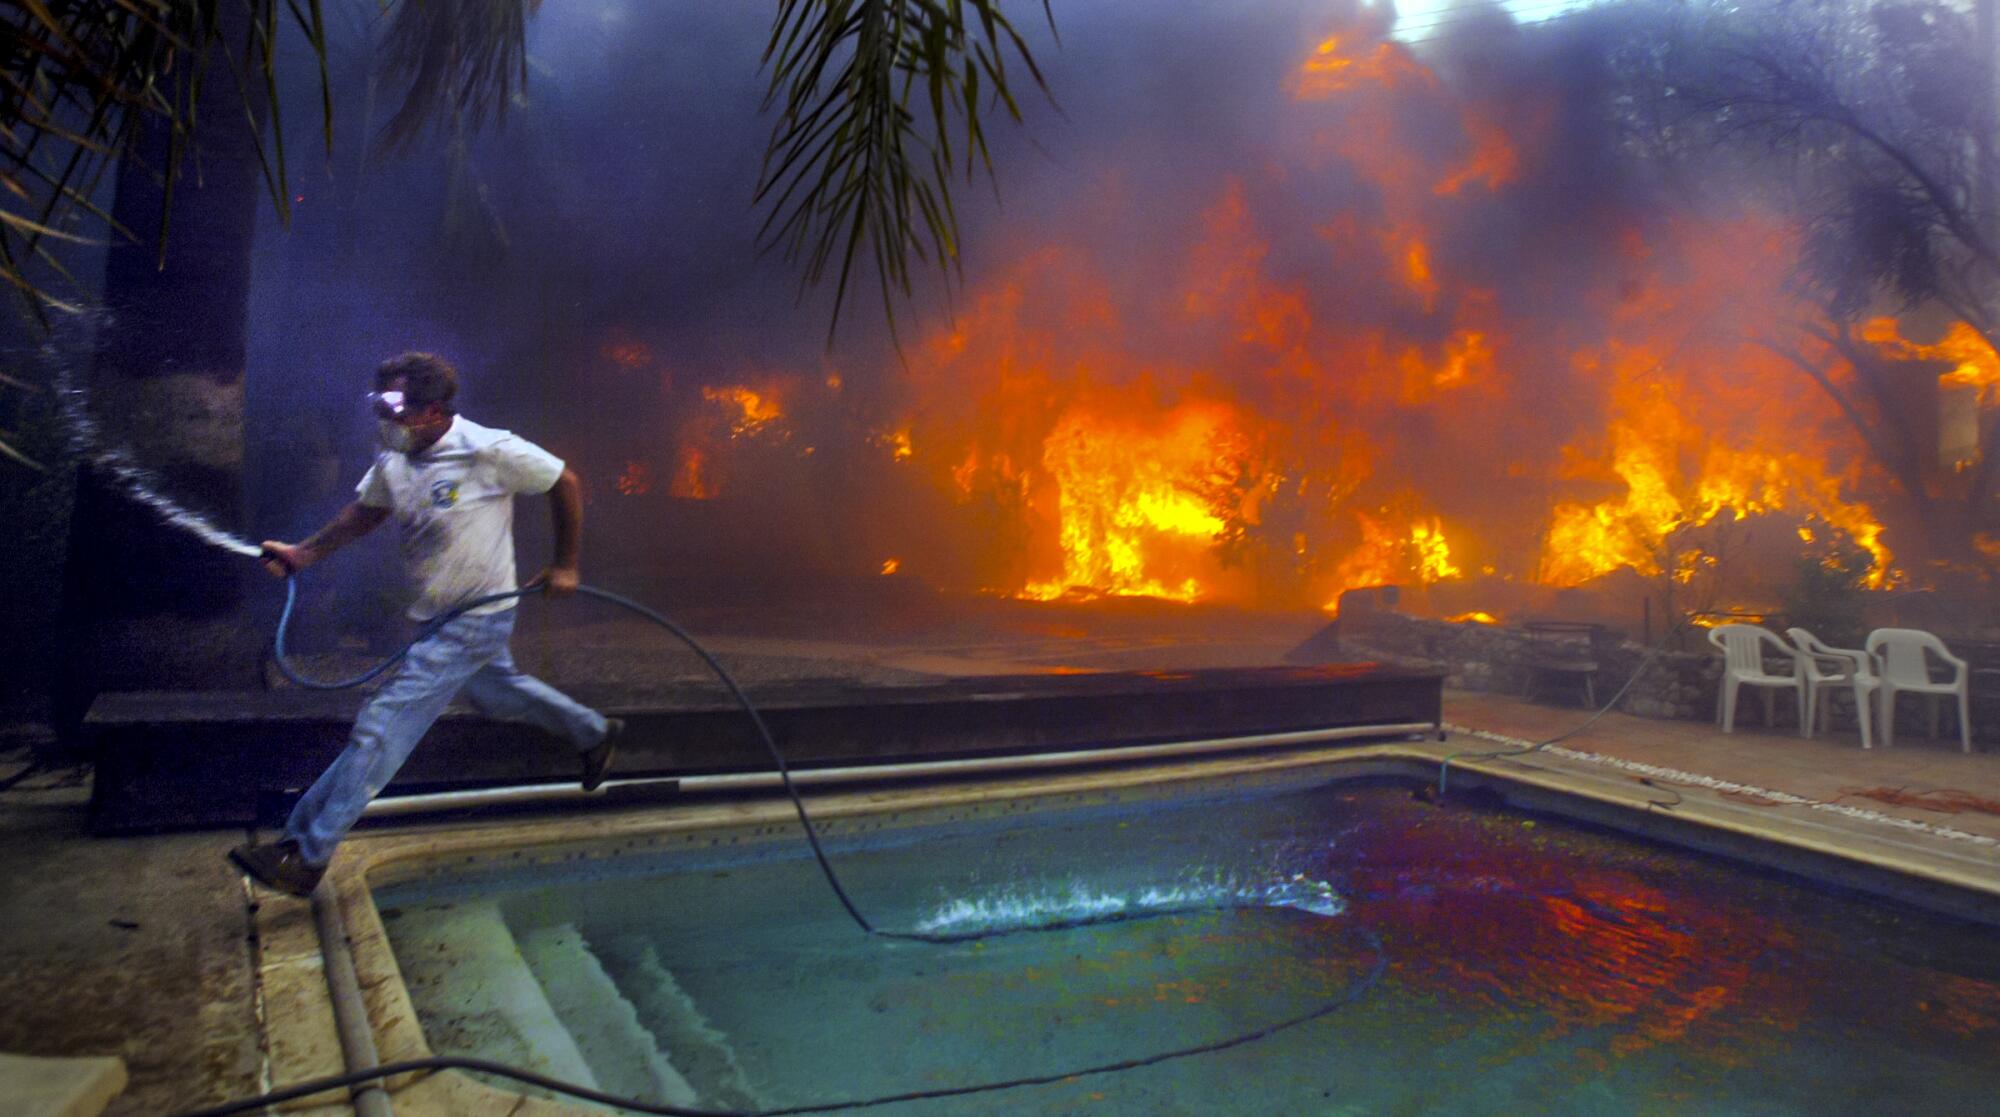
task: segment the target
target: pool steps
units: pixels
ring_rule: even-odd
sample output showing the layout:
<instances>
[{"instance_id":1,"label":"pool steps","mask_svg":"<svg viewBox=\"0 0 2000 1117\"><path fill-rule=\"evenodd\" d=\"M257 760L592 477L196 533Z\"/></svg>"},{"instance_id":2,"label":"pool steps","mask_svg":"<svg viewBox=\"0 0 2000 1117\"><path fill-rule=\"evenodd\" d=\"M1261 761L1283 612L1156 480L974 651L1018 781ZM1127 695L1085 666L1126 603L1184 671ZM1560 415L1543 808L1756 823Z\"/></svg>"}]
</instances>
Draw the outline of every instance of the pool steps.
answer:
<instances>
[{"instance_id":1,"label":"pool steps","mask_svg":"<svg viewBox=\"0 0 2000 1117\"><path fill-rule=\"evenodd\" d=\"M598 959L617 986L626 991L644 1027L659 1040L660 1049L671 1052L675 1063L708 1108L754 1110L766 1108L766 1103L751 1090L727 1038L707 1021L692 999L658 957L654 945L640 936L617 936L595 947Z\"/></svg>"},{"instance_id":2,"label":"pool steps","mask_svg":"<svg viewBox=\"0 0 2000 1117\"><path fill-rule=\"evenodd\" d=\"M600 1088L615 1095L680 1106L693 1106L699 1101L692 1085L662 1056L657 1039L640 1021L636 1009L615 984L574 925L568 923L528 931L519 938L522 958L541 986L557 1016L580 1050L585 1051Z\"/></svg>"},{"instance_id":3,"label":"pool steps","mask_svg":"<svg viewBox=\"0 0 2000 1117\"><path fill-rule=\"evenodd\" d=\"M447 989L453 990L447 1017L429 1026L432 1041L439 1050L480 1050L492 1058L552 1077L594 1087L599 1081L530 968L496 904L473 902L408 914L396 927L401 968L413 1001L421 1006Z\"/></svg>"},{"instance_id":4,"label":"pool steps","mask_svg":"<svg viewBox=\"0 0 2000 1117\"><path fill-rule=\"evenodd\" d=\"M571 922L515 932L496 903L471 901L438 908L415 909L397 916L398 955L405 981L438 1051L472 1051L556 1078L655 1103L737 1109L762 1109L724 1036L712 1026L658 958L651 944L637 937L613 937L600 948Z\"/></svg>"}]
</instances>

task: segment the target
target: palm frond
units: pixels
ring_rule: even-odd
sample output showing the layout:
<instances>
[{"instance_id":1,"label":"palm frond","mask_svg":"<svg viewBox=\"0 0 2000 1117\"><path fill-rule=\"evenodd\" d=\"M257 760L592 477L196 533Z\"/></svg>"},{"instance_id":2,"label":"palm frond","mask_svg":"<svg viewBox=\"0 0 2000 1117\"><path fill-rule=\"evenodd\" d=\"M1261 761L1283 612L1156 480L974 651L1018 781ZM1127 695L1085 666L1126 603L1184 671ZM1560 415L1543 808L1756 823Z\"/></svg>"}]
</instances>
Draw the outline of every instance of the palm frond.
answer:
<instances>
[{"instance_id":1,"label":"palm frond","mask_svg":"<svg viewBox=\"0 0 2000 1117\"><path fill-rule=\"evenodd\" d=\"M508 102L527 83L526 22L540 6L542 0L405 0L396 10L385 37L382 70L389 83L405 88L402 104L382 129L377 145L387 150L406 151L433 127L448 124L476 132L490 118L503 120Z\"/></svg>"},{"instance_id":2,"label":"palm frond","mask_svg":"<svg viewBox=\"0 0 2000 1117\"><path fill-rule=\"evenodd\" d=\"M280 126L265 140L261 120L274 107L278 82L276 40L289 22L305 34L319 62L325 135L331 143L331 98L327 88L322 0L96 0L22 0L0 16L0 177L8 186L0 195L0 278L21 294L31 315L46 325L48 311L71 308L75 301L59 297L33 262L55 263L43 242L91 242L76 226L83 222L106 225L120 238L133 239L92 200L105 167L122 156L147 120L162 122L170 131L167 165L150 169L164 178L167 207L184 157L194 149L210 61L220 58L234 79L273 201L281 216L288 213L289 190ZM164 252L166 225L163 212L157 250ZM73 287L57 263L53 275Z\"/></svg>"},{"instance_id":3,"label":"palm frond","mask_svg":"<svg viewBox=\"0 0 2000 1117\"><path fill-rule=\"evenodd\" d=\"M6 435L0 433L0 457L4 457L30 469L40 472L46 472L47 467L42 463L27 455L11 444Z\"/></svg>"},{"instance_id":4,"label":"palm frond","mask_svg":"<svg viewBox=\"0 0 2000 1117\"><path fill-rule=\"evenodd\" d=\"M769 209L759 243L802 265L801 287L835 276L831 338L859 265L874 267L893 336L896 300L911 294L913 270L928 262L941 268L948 290L961 263L954 177L993 171L983 116L997 110L1018 121L1022 114L1009 66L1017 61L1045 96L1048 86L1024 39L995 0L780 0L763 61L770 74L765 106L777 113L755 199ZM65 275L49 247L85 239L84 224L132 239L94 199L105 168L125 155L143 126L167 129L166 165L149 168L164 184L158 247L164 253L175 184L204 127L203 112L235 112L203 98L217 64L247 120L271 200L281 219L289 214L289 170L277 101L280 34L303 34L318 65L323 140L331 149L333 111L322 0L19 0L0 15L0 281L19 293L36 319L76 305L48 283ZM383 43L385 76L403 89L402 101L378 139L385 148L406 148L436 125L473 130L499 117L528 77L524 28L542 0L400 0ZM1042 17L1054 26L1048 0L1042 0Z\"/></svg>"},{"instance_id":5,"label":"palm frond","mask_svg":"<svg viewBox=\"0 0 2000 1117\"><path fill-rule=\"evenodd\" d=\"M864 257L873 265L893 339L898 297L909 297L916 266L936 264L948 288L959 273L961 241L952 190L957 173L993 172L982 116L996 107L1018 122L1022 114L1005 65L1008 55L1017 58L1045 97L1049 88L1027 45L996 0L782 0L763 59L770 73L764 108L777 112L756 195L756 203L769 208L759 234L760 245L802 265L801 290L834 274L829 342L836 331L857 264ZM1053 15L1045 0L1042 13L1053 29Z\"/></svg>"},{"instance_id":6,"label":"palm frond","mask_svg":"<svg viewBox=\"0 0 2000 1117\"><path fill-rule=\"evenodd\" d=\"M121 239L136 239L93 200L105 167L123 157L148 121L167 130L167 158L149 171L162 179L163 197L156 249L164 257L175 190L185 158L198 151L204 110L242 114L274 208L282 220L289 220L291 195L284 124L280 116L280 35L302 34L317 64L322 143L332 149L334 105L327 62L328 32L322 0L21 0L0 16L0 257L0 279L20 294L32 316L46 325L48 311L73 309L77 300L59 296L40 266L55 262L42 242L84 240L75 228L82 221L109 227ZM474 128L499 115L526 77L525 24L541 0L404 0L397 4L385 44L385 70L407 90L382 139L387 146L404 147L445 119ZM206 93L216 67L235 104Z\"/></svg>"}]
</instances>

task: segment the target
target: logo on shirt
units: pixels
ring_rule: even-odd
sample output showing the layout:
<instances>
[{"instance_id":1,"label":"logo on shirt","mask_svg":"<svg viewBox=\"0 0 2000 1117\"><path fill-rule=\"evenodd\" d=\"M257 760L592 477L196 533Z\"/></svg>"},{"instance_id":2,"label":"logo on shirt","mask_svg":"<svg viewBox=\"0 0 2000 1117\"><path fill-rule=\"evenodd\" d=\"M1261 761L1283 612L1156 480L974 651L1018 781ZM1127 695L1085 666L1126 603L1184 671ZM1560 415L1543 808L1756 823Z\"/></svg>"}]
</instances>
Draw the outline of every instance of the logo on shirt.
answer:
<instances>
[{"instance_id":1,"label":"logo on shirt","mask_svg":"<svg viewBox=\"0 0 2000 1117\"><path fill-rule=\"evenodd\" d=\"M432 506L439 508L449 508L456 504L459 494L459 482L455 480L437 481L429 489Z\"/></svg>"}]
</instances>

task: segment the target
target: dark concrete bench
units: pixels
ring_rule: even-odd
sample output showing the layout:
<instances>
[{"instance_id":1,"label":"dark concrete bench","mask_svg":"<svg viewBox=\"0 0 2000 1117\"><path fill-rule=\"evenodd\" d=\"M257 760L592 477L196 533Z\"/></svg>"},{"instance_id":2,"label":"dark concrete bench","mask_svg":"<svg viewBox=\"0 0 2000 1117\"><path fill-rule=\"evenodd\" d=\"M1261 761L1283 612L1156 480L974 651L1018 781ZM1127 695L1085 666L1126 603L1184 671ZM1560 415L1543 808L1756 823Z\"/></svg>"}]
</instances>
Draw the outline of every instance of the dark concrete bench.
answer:
<instances>
[{"instance_id":1,"label":"dark concrete bench","mask_svg":"<svg viewBox=\"0 0 2000 1117\"><path fill-rule=\"evenodd\" d=\"M796 682L759 688L752 695L789 762L802 768L1000 756L1331 728L1440 723L1441 674L1364 664L1269 668L966 678L913 686L869 687L843 682ZM85 719L96 757L92 818L98 832L269 823L331 762L345 742L361 693L281 690L243 693L188 692L106 694ZM629 722L613 778L672 777L767 771L771 762L742 711L720 686L691 686L669 699L640 706L620 704L617 695L576 688L573 695ZM434 727L388 790L389 795L576 780L579 762L568 745L528 727L492 722L455 707Z\"/></svg>"},{"instance_id":2,"label":"dark concrete bench","mask_svg":"<svg viewBox=\"0 0 2000 1117\"><path fill-rule=\"evenodd\" d=\"M1520 626L1529 637L1523 663L1528 673L1527 697L1531 699L1553 690L1574 692L1580 688L1585 707L1596 707L1594 684L1600 666L1596 644L1605 631L1602 625L1580 622L1530 620Z\"/></svg>"}]
</instances>

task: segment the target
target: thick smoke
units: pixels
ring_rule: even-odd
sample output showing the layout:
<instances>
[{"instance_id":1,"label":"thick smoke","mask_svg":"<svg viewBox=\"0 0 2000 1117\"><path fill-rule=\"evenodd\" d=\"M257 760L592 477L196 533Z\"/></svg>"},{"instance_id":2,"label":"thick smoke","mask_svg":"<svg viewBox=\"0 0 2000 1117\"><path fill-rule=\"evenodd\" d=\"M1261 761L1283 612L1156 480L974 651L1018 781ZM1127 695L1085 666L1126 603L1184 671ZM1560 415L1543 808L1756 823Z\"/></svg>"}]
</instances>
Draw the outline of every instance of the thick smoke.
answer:
<instances>
[{"instance_id":1,"label":"thick smoke","mask_svg":"<svg viewBox=\"0 0 2000 1117\"><path fill-rule=\"evenodd\" d=\"M1684 425L1741 417L1736 350L1776 280L1759 267L1756 238L1782 235L1751 217L1707 218L1634 176L1610 112L1605 47L1583 20L1524 30L1496 13L1416 52L1381 41L1382 13L1340 3L1056 4L1059 46L1027 4L1019 12L1056 104L1016 72L1026 123L991 119L997 176L962 185L966 283L950 300L929 289L904 308L900 360L863 282L829 353L826 291L798 295L795 269L755 250L760 214L749 205L770 120L758 113L769 5L621 2L546 5L531 27L529 89L498 134L439 140L412 156L376 158L365 147L391 96L367 85L372 3L348 11L335 55L344 111L333 157L300 180L294 226L261 235L252 315L254 510L260 530L296 536L338 506L371 452L357 399L375 362L406 347L442 351L462 366L469 415L543 440L586 475L593 559L627 575L802 580L870 576L886 561L951 589L1015 591L1064 576L1052 433L1083 454L1097 431L1209 439L1217 464L1191 486L1224 523L1168 563L1228 600L1313 605L1357 578L1410 576L1413 525L1439 524L1461 576L1536 577L1556 505L1610 499L1627 484L1608 467L1617 417L1657 379ZM762 423L728 389L749 388L781 415ZM1800 430L1824 423L1816 409L1793 405Z\"/></svg>"}]
</instances>

